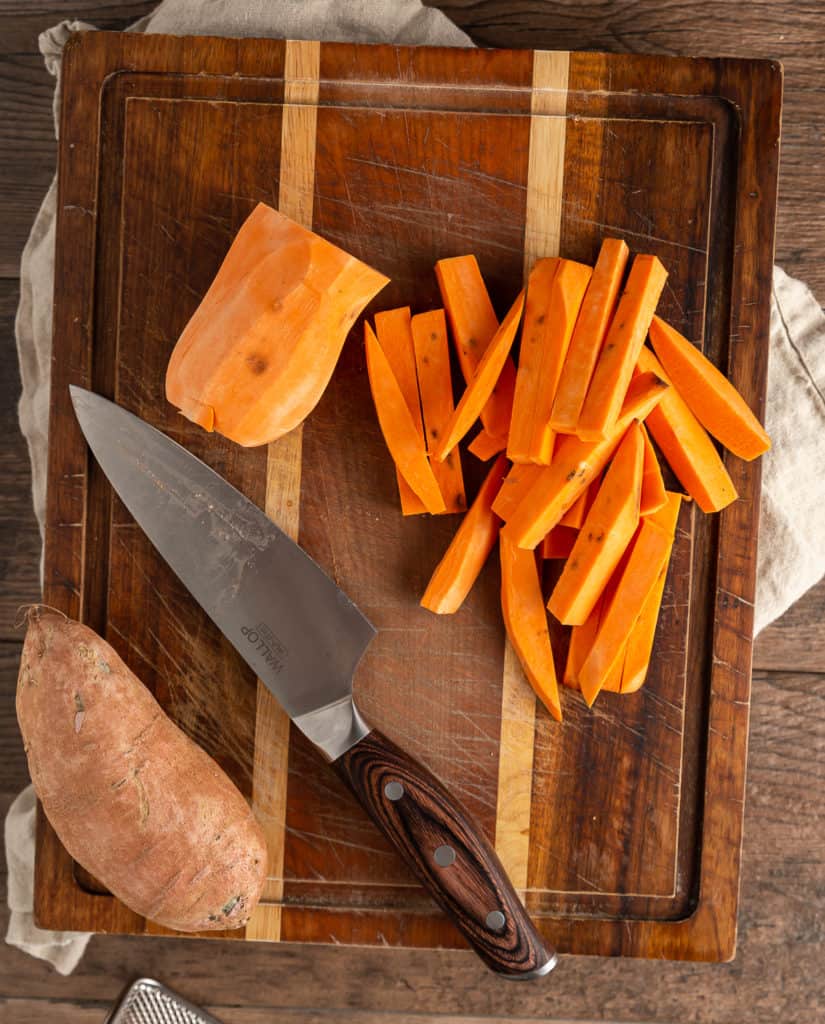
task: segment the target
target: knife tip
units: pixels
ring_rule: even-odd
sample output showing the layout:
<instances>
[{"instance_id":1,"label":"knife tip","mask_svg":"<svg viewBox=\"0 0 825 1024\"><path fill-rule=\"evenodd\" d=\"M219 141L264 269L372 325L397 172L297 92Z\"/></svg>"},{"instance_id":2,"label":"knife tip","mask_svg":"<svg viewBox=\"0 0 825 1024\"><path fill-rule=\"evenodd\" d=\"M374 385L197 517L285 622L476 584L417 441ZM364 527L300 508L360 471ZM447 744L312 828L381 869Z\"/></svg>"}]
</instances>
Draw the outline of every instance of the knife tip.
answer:
<instances>
[{"instance_id":1,"label":"knife tip","mask_svg":"<svg viewBox=\"0 0 825 1024\"><path fill-rule=\"evenodd\" d=\"M79 400L82 401L83 397L91 393L86 389L76 385L70 384L68 388L72 402L76 405Z\"/></svg>"},{"instance_id":2,"label":"knife tip","mask_svg":"<svg viewBox=\"0 0 825 1024\"><path fill-rule=\"evenodd\" d=\"M80 417L81 413L89 409L93 405L93 401L97 396L91 391L85 388L75 385L69 385L70 398L76 414Z\"/></svg>"}]
</instances>

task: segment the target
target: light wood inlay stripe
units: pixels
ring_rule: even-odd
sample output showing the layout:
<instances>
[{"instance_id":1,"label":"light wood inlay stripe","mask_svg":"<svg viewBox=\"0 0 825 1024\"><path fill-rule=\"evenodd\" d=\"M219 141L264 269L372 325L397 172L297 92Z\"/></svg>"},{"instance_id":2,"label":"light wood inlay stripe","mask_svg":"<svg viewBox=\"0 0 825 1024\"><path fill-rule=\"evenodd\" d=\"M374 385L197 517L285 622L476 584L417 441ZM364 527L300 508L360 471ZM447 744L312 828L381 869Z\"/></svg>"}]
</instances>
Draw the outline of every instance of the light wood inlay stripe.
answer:
<instances>
[{"instance_id":1,"label":"light wood inlay stripe","mask_svg":"<svg viewBox=\"0 0 825 1024\"><path fill-rule=\"evenodd\" d=\"M246 939L279 940L281 935L281 909L279 902L283 895L283 878L289 735L289 719L263 684L258 681L253 774L253 807L266 835L269 859L269 879L264 897L273 902L259 906L246 928ZM320 67L320 42L286 41L280 173L278 202L280 211L308 228L312 226L317 115ZM298 540L301 478L302 430L300 426L268 447L265 511L293 540Z\"/></svg>"},{"instance_id":2,"label":"light wood inlay stripe","mask_svg":"<svg viewBox=\"0 0 825 1024\"><path fill-rule=\"evenodd\" d=\"M538 257L558 255L561 223L569 59L568 52L535 51L534 55L528 171L526 195L524 270L525 281L534 262ZM510 643L506 640L502 685L501 728L495 847L516 889L524 891L528 883L532 782L535 739L536 699Z\"/></svg>"},{"instance_id":3,"label":"light wood inlay stripe","mask_svg":"<svg viewBox=\"0 0 825 1024\"><path fill-rule=\"evenodd\" d=\"M566 112L570 53L557 51L535 51L532 84L530 138L526 207L524 269L526 277L534 261L541 256L559 255L562 206L566 128Z\"/></svg>"}]
</instances>

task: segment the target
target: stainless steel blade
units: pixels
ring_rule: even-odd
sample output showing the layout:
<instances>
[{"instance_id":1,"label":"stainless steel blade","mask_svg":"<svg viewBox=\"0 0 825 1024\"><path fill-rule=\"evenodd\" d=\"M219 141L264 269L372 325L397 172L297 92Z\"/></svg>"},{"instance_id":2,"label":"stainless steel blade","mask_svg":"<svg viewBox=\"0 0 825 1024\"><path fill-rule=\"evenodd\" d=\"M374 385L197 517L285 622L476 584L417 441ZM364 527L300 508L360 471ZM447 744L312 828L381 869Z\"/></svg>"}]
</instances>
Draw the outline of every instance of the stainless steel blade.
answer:
<instances>
[{"instance_id":1,"label":"stainless steel blade","mask_svg":"<svg viewBox=\"0 0 825 1024\"><path fill-rule=\"evenodd\" d=\"M79 423L94 455L124 504L189 591L299 726L326 750L322 708L350 704L353 672L376 631L363 614L310 557L282 531L258 507L195 456L144 421L111 402L82 388L71 387L71 396ZM328 756L338 756L340 736L329 743ZM337 733L346 728L337 722Z\"/></svg>"}]
</instances>

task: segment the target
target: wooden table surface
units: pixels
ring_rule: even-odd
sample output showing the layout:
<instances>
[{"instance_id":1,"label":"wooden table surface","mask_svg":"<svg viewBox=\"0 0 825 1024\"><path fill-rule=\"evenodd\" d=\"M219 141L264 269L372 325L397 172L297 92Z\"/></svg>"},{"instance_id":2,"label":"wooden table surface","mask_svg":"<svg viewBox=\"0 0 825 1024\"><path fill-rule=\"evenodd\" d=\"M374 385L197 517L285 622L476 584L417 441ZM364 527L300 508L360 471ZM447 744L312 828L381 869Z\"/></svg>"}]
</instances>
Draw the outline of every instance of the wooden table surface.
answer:
<instances>
[{"instance_id":1,"label":"wooden table surface","mask_svg":"<svg viewBox=\"0 0 825 1024\"><path fill-rule=\"evenodd\" d=\"M512 986L490 977L469 954L226 944L217 959L211 944L171 939L94 938L76 973L68 978L9 947L0 947L0 1022L99 1022L124 983L140 975L153 975L210 1009L228 1024L281 1020L302 1024L332 1020L346 1024L525 1020L655 1022L781 1020L809 1024L825 1000L820 951L825 933L825 848L821 823L825 810L825 628L825 584L821 584L759 638L756 646L738 957L728 966L566 958L546 985ZM784 61L786 83L776 261L825 297L825 173L825 6L821 0L734 0L606 2L595 0L452 0L438 4L481 45L772 57ZM77 17L107 28L120 28L155 5L124 0L0 0L0 365L0 431L6 440L0 449L0 793L3 814L28 777L12 706L21 636L14 624L17 606L38 599L38 532L30 506L28 461L24 441L17 432L15 404L19 391L13 335L20 251L54 169L50 80L37 49L37 33L63 18Z\"/></svg>"}]
</instances>

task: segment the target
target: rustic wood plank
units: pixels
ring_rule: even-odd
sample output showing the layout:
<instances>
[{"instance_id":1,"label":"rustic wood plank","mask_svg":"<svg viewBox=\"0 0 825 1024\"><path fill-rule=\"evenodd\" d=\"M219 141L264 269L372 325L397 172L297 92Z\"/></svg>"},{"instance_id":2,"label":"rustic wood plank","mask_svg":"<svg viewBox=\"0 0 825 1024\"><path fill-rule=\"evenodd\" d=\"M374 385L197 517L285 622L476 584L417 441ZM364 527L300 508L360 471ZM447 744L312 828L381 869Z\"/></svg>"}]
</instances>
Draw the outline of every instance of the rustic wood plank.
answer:
<instances>
[{"instance_id":1,"label":"rustic wood plank","mask_svg":"<svg viewBox=\"0 0 825 1024\"><path fill-rule=\"evenodd\" d=\"M763 630L756 639L754 650L754 668L763 670L825 672L825 586L825 579L812 588L778 620Z\"/></svg>"},{"instance_id":2,"label":"rustic wood plank","mask_svg":"<svg viewBox=\"0 0 825 1024\"><path fill-rule=\"evenodd\" d=\"M155 6L148 0L72 0L31 0L22 11L19 3L14 0L0 0L0 17L12 17L18 26L25 25L28 31L30 19L42 27L35 29L39 32L62 19L80 19L110 30L120 29L149 11Z\"/></svg>"},{"instance_id":3,"label":"rustic wood plank","mask_svg":"<svg viewBox=\"0 0 825 1024\"><path fill-rule=\"evenodd\" d=\"M55 171L56 151L52 113L53 79L46 70L37 45L38 34L63 19L85 20L102 28L119 29L151 10L155 3L118 0L98 3L81 0L76 5L65 0L21 5L4 0L0 5L0 149L4 153L0 165L0 217L4 226L0 247L0 277L17 277L20 253L35 215Z\"/></svg>"},{"instance_id":4,"label":"rustic wood plank","mask_svg":"<svg viewBox=\"0 0 825 1024\"><path fill-rule=\"evenodd\" d=\"M22 643L0 642L0 793L15 793L28 784L29 779L22 739L17 723L15 708L16 683Z\"/></svg>"},{"instance_id":5,"label":"rustic wood plank","mask_svg":"<svg viewBox=\"0 0 825 1024\"><path fill-rule=\"evenodd\" d=\"M0 999L0 1021L21 1024L41 1024L58 1019L67 1024L98 1024L109 1008L108 1004L99 1003L82 1005L65 999L51 1000L7 998Z\"/></svg>"},{"instance_id":6,"label":"rustic wood plank","mask_svg":"<svg viewBox=\"0 0 825 1024\"><path fill-rule=\"evenodd\" d=\"M20 606L38 601L40 597L39 565L40 559L40 537L32 506L29 460L26 444L18 429L17 404L21 392L13 327L18 298L17 281L0 280L0 427L3 442L0 446L0 476L3 486L3 499L0 505L0 641L18 639L22 634L15 624L18 620Z\"/></svg>"},{"instance_id":7,"label":"rustic wood plank","mask_svg":"<svg viewBox=\"0 0 825 1024\"><path fill-rule=\"evenodd\" d=\"M0 19L0 140L4 158L0 164L0 207L5 227L0 248L0 277L16 277L19 272L20 255L35 215L55 172L56 148L51 107L53 80L46 71L36 46L36 33L32 32L21 47L23 52L6 49L9 41L5 30L11 19L7 16Z\"/></svg>"},{"instance_id":8,"label":"rustic wood plank","mask_svg":"<svg viewBox=\"0 0 825 1024\"><path fill-rule=\"evenodd\" d=\"M124 937L96 936L72 979L59 978L51 968L9 948L2 956L0 986L19 998L35 999L50 992L57 998L111 1003L132 976L157 976L185 996L227 1020L239 1002L274 1019L288 1021L314 1009L319 1019L334 1019L357 1007L367 1020L395 1020L395 1015L418 1012L422 1021L467 1018L558 1021L559 1017L622 1022L691 1020L695 1024L722 1024L730 1020L750 1024L777 1018L788 1024L808 1024L815 1019L824 992L818 979L817 926L815 911L805 908L794 925L776 927L788 910L787 897L767 896L752 929L766 938L765 943L743 944L742 963L724 967L621 961L563 959L552 984L532 986L516 995L511 988L487 979L465 954L454 952L373 951L290 946L262 948L256 944L226 943L221 949L218 967L199 942L161 938L140 942Z\"/></svg>"},{"instance_id":9,"label":"rustic wood plank","mask_svg":"<svg viewBox=\"0 0 825 1024\"><path fill-rule=\"evenodd\" d=\"M110 1006L107 1002L81 1005L64 1000L8 999L0 998L0 1022L13 1022L17 1024L51 1024L57 1019L63 1024L99 1024ZM326 1011L306 1009L288 1011L278 1018L280 1024L375 1024L375 1014L368 1010L358 1011L342 1010ZM434 1015L407 1012L392 1015L392 1024L521 1024L533 1019L523 1017ZM245 1008L233 1006L204 1006L205 1010L220 1018L221 1024L272 1024L272 1010L267 1008ZM554 1024L596 1024L596 1021L569 1021L554 1020ZM612 1024L602 1020L597 1024Z\"/></svg>"}]
</instances>

